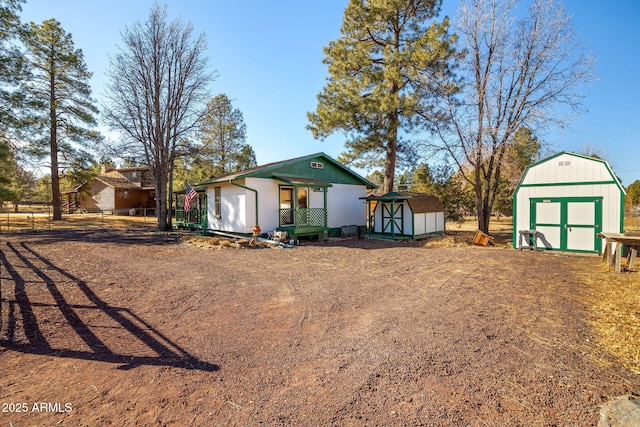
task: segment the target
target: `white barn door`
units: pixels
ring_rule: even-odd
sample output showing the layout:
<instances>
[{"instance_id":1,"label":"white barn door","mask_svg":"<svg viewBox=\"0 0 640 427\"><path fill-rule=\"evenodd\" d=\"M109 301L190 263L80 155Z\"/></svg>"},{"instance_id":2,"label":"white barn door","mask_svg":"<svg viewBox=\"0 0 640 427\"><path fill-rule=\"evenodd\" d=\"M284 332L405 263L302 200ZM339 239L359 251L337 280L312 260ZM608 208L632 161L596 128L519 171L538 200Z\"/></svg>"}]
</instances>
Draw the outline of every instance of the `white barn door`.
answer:
<instances>
[{"instance_id":1,"label":"white barn door","mask_svg":"<svg viewBox=\"0 0 640 427\"><path fill-rule=\"evenodd\" d=\"M585 251L592 252L596 251L596 236L598 232L595 228L599 227L598 220L596 219L597 213L596 201L582 201L573 202L569 201L566 208L567 210L566 233L567 233L566 250L571 251Z\"/></svg>"},{"instance_id":2,"label":"white barn door","mask_svg":"<svg viewBox=\"0 0 640 427\"><path fill-rule=\"evenodd\" d=\"M582 197L580 198L565 198L531 199L531 229L538 231L538 245L547 249L581 252L600 252L601 243L596 235L601 231L602 215L602 198L596 197Z\"/></svg>"},{"instance_id":3,"label":"white barn door","mask_svg":"<svg viewBox=\"0 0 640 427\"><path fill-rule=\"evenodd\" d=\"M538 232L538 245L547 249L561 249L561 231L562 227L561 218L562 204L558 201L554 201L550 199L546 200L538 200L532 199L531 215L532 221L532 228Z\"/></svg>"}]
</instances>

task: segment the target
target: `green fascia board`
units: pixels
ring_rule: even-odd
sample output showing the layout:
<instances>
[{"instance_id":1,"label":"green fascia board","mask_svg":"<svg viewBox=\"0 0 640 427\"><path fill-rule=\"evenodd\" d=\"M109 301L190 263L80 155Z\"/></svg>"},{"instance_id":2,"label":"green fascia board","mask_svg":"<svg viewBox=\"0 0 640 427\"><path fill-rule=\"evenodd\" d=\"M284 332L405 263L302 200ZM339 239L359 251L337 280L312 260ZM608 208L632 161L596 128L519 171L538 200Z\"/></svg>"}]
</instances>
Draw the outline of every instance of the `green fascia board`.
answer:
<instances>
[{"instance_id":1,"label":"green fascia board","mask_svg":"<svg viewBox=\"0 0 640 427\"><path fill-rule=\"evenodd\" d=\"M594 181L572 182L546 183L530 184L523 184L519 186L521 187L556 187L565 186L588 185L605 185L616 184L616 181L613 180L609 181Z\"/></svg>"},{"instance_id":2,"label":"green fascia board","mask_svg":"<svg viewBox=\"0 0 640 427\"><path fill-rule=\"evenodd\" d=\"M310 177L322 181L339 184L357 184L364 185L370 189L378 188L375 184L358 174L336 160L324 153L321 152L313 154L260 166L236 173L203 181L195 185L204 185L225 182L251 177L272 179L274 175L281 176L287 175L307 178ZM317 169L312 169L313 173L309 174L310 167L307 166L310 161L317 161L331 165L331 168Z\"/></svg>"}]
</instances>

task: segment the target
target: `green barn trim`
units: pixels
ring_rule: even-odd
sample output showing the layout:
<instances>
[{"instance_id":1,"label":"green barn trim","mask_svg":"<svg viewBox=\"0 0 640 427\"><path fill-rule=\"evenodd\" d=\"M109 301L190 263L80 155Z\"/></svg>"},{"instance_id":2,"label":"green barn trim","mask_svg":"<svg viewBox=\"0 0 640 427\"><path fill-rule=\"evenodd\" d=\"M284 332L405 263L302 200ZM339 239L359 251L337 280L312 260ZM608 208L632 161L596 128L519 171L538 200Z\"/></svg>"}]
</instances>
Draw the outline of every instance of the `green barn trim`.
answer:
<instances>
[{"instance_id":1,"label":"green barn trim","mask_svg":"<svg viewBox=\"0 0 640 427\"><path fill-rule=\"evenodd\" d=\"M525 230L534 230L538 227L545 228L549 232L553 231L555 242L550 249L548 244L546 249L576 252L601 252L602 242L596 235L601 231L622 232L624 225L624 189L608 163L604 160L565 151L531 164L525 169L513 194L513 227L512 246L517 249L519 232ZM593 203L594 211L589 210L593 215L590 220L592 224L573 224L567 214L570 204ZM538 204L545 202L555 203L554 211L559 223L546 221L536 222ZM589 238L585 233L580 239L582 243L573 248L568 242L566 229L582 233L589 228L594 230L593 245L588 246ZM575 207L570 207L573 214L578 215ZM536 168L543 168L535 173Z\"/></svg>"}]
</instances>

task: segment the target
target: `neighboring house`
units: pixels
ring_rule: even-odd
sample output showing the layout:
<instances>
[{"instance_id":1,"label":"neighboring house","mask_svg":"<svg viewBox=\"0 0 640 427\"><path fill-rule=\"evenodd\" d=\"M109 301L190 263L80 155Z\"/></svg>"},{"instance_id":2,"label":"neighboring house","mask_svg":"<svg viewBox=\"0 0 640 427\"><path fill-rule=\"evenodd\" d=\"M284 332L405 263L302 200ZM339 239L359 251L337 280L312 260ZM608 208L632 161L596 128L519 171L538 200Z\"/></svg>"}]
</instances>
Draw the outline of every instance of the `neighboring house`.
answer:
<instances>
[{"instance_id":1,"label":"neighboring house","mask_svg":"<svg viewBox=\"0 0 640 427\"><path fill-rule=\"evenodd\" d=\"M407 192L391 192L380 196L371 195L365 198L367 205L367 212L369 212L368 233L371 237L389 238L397 240L402 239L414 239L421 238L434 234L445 233L445 217L444 208L440 200L435 196L423 193Z\"/></svg>"},{"instance_id":2,"label":"neighboring house","mask_svg":"<svg viewBox=\"0 0 640 427\"><path fill-rule=\"evenodd\" d=\"M118 169L112 166L104 165L102 169L102 173L91 181L83 184L72 190L62 192L63 204L63 211L69 213L80 211L100 211L113 213L134 209L155 208L155 188L149 168L145 167L122 168Z\"/></svg>"},{"instance_id":3,"label":"neighboring house","mask_svg":"<svg viewBox=\"0 0 640 427\"><path fill-rule=\"evenodd\" d=\"M312 155L276 162L194 184L206 188L207 201L206 229L250 235L254 226L259 225L263 233L275 231L286 231L291 237L316 236L321 239L329 232L347 226L364 226L366 222L365 202L359 198L366 196L367 189L377 188L372 183L324 153L317 153Z\"/></svg>"},{"instance_id":4,"label":"neighboring house","mask_svg":"<svg viewBox=\"0 0 640 427\"><path fill-rule=\"evenodd\" d=\"M521 247L520 238L521 231L527 235L522 244L523 247L532 247L534 242L530 240L535 236L538 249L578 252L602 252L602 240L596 236L601 232L622 232L624 221L624 189L606 161L569 152L562 152L526 167L513 196L513 248Z\"/></svg>"}]
</instances>

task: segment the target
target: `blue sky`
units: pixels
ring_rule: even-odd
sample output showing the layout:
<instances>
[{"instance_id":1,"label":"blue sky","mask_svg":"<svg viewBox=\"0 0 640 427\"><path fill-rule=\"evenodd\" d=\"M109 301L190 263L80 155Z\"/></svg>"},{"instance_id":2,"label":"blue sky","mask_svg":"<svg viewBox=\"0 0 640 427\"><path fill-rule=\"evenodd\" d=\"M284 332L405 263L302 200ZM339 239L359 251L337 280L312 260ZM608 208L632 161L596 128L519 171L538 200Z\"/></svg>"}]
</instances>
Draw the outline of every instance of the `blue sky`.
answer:
<instances>
[{"instance_id":1,"label":"blue sky","mask_svg":"<svg viewBox=\"0 0 640 427\"><path fill-rule=\"evenodd\" d=\"M336 158L342 152L344 139L339 133L322 142L315 140L305 128L307 121L306 113L316 107L316 96L323 87L328 71L322 63L324 45L337 38L347 0L302 1L298 0L277 0L270 2L259 0L230 1L226 0L170 0L165 2L170 16L193 22L197 33L204 32L208 39L210 64L219 76L211 85L211 94L226 93L243 113L248 135L247 142L253 146L260 164L322 151ZM565 150L581 152L585 145L595 146L611 164L625 186L640 178L640 38L640 3L636 0L616 0L608 3L592 0L564 0L564 5L573 18L573 25L597 60L596 69L598 80L593 83L585 103L588 111L563 131L553 130L542 136L553 152ZM77 48L82 49L89 70L93 72L92 84L94 97L99 100L103 94L109 55L121 44L121 32L133 23L146 20L153 0L129 0L91 1L81 0L26 0L21 20L38 22L55 17L72 36ZM443 0L443 15L454 16L458 0Z\"/></svg>"}]
</instances>

